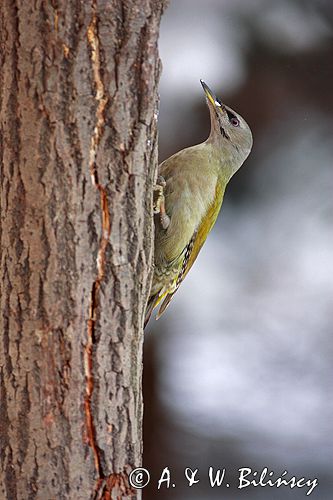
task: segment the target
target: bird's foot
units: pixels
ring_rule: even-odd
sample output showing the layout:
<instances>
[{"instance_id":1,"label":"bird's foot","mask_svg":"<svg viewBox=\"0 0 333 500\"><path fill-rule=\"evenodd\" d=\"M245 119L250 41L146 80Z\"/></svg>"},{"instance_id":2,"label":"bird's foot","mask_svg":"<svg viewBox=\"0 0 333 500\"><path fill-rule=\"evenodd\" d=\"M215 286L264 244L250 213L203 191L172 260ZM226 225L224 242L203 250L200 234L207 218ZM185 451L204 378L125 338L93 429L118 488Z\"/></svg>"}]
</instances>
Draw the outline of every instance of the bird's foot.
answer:
<instances>
[{"instance_id":1,"label":"bird's foot","mask_svg":"<svg viewBox=\"0 0 333 500\"><path fill-rule=\"evenodd\" d=\"M166 230L170 223L170 219L166 212L165 208L165 204L164 189L166 185L166 181L162 176L158 176L156 185L154 187L154 192L157 192L158 194L153 206L153 214L159 214L159 217L162 228Z\"/></svg>"}]
</instances>

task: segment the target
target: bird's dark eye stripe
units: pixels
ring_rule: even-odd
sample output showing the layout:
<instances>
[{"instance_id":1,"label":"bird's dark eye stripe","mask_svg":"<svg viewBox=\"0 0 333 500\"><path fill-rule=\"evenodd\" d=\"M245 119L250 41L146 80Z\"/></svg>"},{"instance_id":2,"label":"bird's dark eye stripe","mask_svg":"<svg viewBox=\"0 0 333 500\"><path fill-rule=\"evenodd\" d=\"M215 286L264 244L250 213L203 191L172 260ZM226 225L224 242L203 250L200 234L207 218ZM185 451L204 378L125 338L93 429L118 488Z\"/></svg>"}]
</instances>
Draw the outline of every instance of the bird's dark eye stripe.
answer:
<instances>
[{"instance_id":1,"label":"bird's dark eye stripe","mask_svg":"<svg viewBox=\"0 0 333 500\"><path fill-rule=\"evenodd\" d=\"M233 113L232 113L228 110L226 110L227 116L228 114L229 121L230 121L234 118L238 119L237 118Z\"/></svg>"}]
</instances>

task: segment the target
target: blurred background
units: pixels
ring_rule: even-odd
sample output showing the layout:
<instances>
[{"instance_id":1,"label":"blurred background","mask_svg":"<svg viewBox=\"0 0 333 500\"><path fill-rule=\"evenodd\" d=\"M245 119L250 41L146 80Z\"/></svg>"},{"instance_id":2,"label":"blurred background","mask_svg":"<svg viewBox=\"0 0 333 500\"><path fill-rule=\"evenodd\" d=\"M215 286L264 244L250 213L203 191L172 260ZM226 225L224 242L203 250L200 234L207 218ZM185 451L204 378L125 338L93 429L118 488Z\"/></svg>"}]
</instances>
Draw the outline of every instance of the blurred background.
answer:
<instances>
[{"instance_id":1,"label":"blurred background","mask_svg":"<svg viewBox=\"0 0 333 500\"><path fill-rule=\"evenodd\" d=\"M144 500L206 500L218 498L275 499L304 499L309 488L237 488L238 469L247 466L259 471L266 466L278 476L286 469L292 477L318 478L319 484L310 497L326 500L333 498L333 191L333 3L329 0L172 0L162 20L160 46L163 69L160 90L160 162L182 148L204 141L209 134L209 115L199 80L203 78L221 99L241 114L251 126L254 138L254 148L248 160L232 179L227 189L221 214L198 259L164 316L157 322L152 319L145 336L144 392L145 410L145 449L144 464L152 473L152 481L143 494ZM226 469L230 488L209 487L207 471L209 466ZM166 465L170 468L175 488L157 490L157 481ZM189 488L184 477L184 467L199 468L200 483Z\"/></svg>"}]
</instances>

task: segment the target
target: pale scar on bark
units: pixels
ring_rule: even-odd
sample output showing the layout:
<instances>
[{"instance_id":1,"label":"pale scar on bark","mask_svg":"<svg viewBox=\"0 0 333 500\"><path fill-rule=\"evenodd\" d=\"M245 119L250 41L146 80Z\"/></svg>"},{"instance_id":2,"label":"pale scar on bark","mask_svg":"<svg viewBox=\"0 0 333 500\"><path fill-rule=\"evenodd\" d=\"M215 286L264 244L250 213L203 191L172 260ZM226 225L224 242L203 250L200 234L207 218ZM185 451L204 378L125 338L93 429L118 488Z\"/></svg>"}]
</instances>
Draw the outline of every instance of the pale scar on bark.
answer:
<instances>
[{"instance_id":1,"label":"pale scar on bark","mask_svg":"<svg viewBox=\"0 0 333 500\"><path fill-rule=\"evenodd\" d=\"M165 208L165 204L164 189L166 185L166 181L162 176L158 176L156 184L154 186L154 192L157 192L158 194L153 206L153 214L159 214L159 217L162 228L166 230L170 223L170 219L166 212Z\"/></svg>"}]
</instances>

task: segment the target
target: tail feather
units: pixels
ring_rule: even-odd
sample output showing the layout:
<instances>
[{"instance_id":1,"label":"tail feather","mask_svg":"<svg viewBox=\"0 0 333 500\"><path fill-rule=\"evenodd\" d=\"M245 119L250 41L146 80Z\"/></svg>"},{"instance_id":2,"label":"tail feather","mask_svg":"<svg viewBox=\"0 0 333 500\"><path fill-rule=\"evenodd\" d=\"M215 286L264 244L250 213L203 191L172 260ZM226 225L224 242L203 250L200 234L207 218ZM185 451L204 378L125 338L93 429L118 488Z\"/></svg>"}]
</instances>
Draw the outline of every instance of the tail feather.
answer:
<instances>
[{"instance_id":1,"label":"tail feather","mask_svg":"<svg viewBox=\"0 0 333 500\"><path fill-rule=\"evenodd\" d=\"M164 293L160 291L150 297L147 305L145 315L144 328L145 328L152 314L154 308L158 306L162 300L163 301L157 313L156 320L160 318L167 308L174 295L177 289L173 293L164 292Z\"/></svg>"},{"instance_id":2,"label":"tail feather","mask_svg":"<svg viewBox=\"0 0 333 500\"><path fill-rule=\"evenodd\" d=\"M144 330L145 328L150 319L152 313L159 299L159 295L157 292L156 294L151 296L148 301L145 314L144 326Z\"/></svg>"},{"instance_id":3,"label":"tail feather","mask_svg":"<svg viewBox=\"0 0 333 500\"><path fill-rule=\"evenodd\" d=\"M165 311L169 305L171 301L176 290L175 291L169 294L167 294L162 303L157 314L156 319L159 319Z\"/></svg>"}]
</instances>

